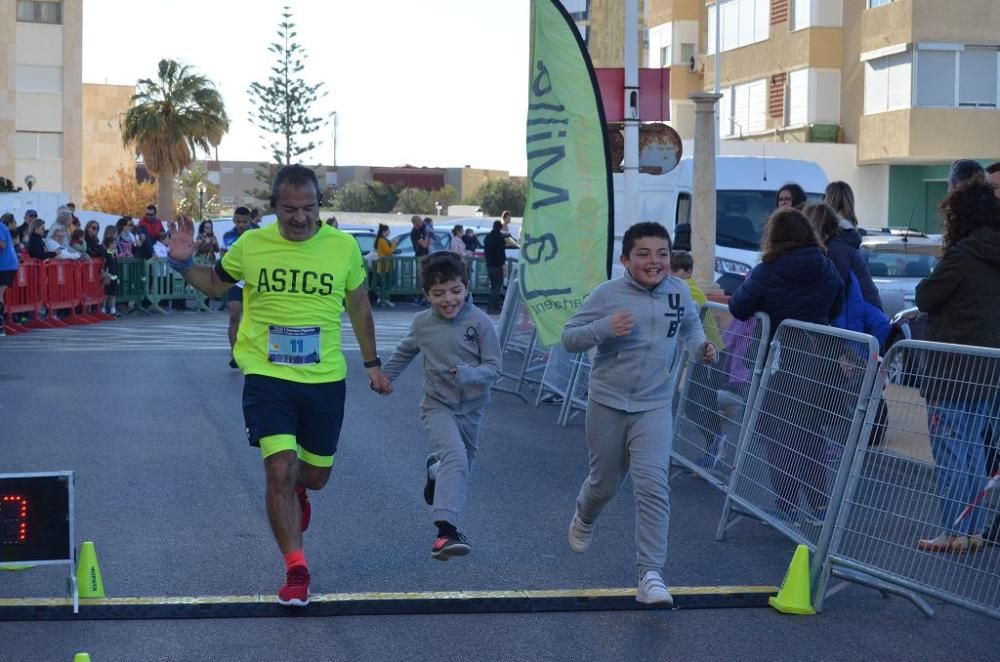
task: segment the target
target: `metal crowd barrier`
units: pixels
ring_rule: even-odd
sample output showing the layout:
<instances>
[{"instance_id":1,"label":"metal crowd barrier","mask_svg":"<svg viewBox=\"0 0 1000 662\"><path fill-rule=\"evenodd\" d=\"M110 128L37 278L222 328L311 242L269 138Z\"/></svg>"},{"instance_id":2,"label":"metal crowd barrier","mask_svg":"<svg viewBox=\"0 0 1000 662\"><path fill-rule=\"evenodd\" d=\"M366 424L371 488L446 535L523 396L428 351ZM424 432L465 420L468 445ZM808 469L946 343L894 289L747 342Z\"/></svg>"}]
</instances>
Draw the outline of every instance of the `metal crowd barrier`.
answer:
<instances>
[{"instance_id":1,"label":"metal crowd barrier","mask_svg":"<svg viewBox=\"0 0 1000 662\"><path fill-rule=\"evenodd\" d=\"M207 311L211 310L204 302L205 296L186 282L182 276L170 268L166 258L156 258L145 261L145 282L147 289L145 298L151 303L149 311L165 314L159 303L177 301L193 302L198 310Z\"/></svg>"},{"instance_id":2,"label":"metal crowd barrier","mask_svg":"<svg viewBox=\"0 0 1000 662\"><path fill-rule=\"evenodd\" d=\"M762 520L795 542L806 545L815 552L811 577L816 578L820 564L827 554L834 521L841 502L878 365L878 341L867 335L788 319L780 325L772 342L736 456L716 539L723 540L729 527L745 513Z\"/></svg>"},{"instance_id":3,"label":"metal crowd barrier","mask_svg":"<svg viewBox=\"0 0 1000 662\"><path fill-rule=\"evenodd\" d=\"M870 395L861 439L872 439L880 402L886 402L885 432L877 446L862 445L851 466L844 499L816 591L817 609L822 608L824 600L843 585L827 590L831 576L906 595L928 614L933 610L909 591L932 597L1000 619L1000 497L995 489L1000 478L1000 350L908 340L895 344L887 354Z\"/></svg>"},{"instance_id":4,"label":"metal crowd barrier","mask_svg":"<svg viewBox=\"0 0 1000 662\"><path fill-rule=\"evenodd\" d=\"M723 304L710 302L701 307L700 313L707 337L716 344L719 354L715 364L704 364L692 359L686 352L674 415L674 432L672 462L700 476L718 488L725 489L729 484L745 424L751 410L746 404L753 401L768 349L766 341L770 333L770 321L766 314L758 313L747 321L735 320Z\"/></svg>"},{"instance_id":5,"label":"metal crowd barrier","mask_svg":"<svg viewBox=\"0 0 1000 662\"><path fill-rule=\"evenodd\" d=\"M565 398L558 420L558 424L563 427L567 426L571 417L586 410L589 398L589 382L592 364L593 349L591 351L575 354L573 358L574 362L574 372L569 388L569 396Z\"/></svg>"},{"instance_id":6,"label":"metal crowd barrier","mask_svg":"<svg viewBox=\"0 0 1000 662\"><path fill-rule=\"evenodd\" d=\"M568 352L560 345L556 345L548 349L548 355L536 395L535 406L539 406L544 400L548 404L564 404L569 394L579 363L577 359L579 355Z\"/></svg>"},{"instance_id":7,"label":"metal crowd barrier","mask_svg":"<svg viewBox=\"0 0 1000 662\"><path fill-rule=\"evenodd\" d=\"M499 335L503 365L500 376L492 389L514 395L528 402L522 391L525 384L540 384L541 378L538 374L544 371L548 356L546 349L538 342L536 331L527 308L521 298L520 289L516 286L517 272L516 266L509 271L508 283L516 283L508 288L502 307L499 324Z\"/></svg>"},{"instance_id":8,"label":"metal crowd barrier","mask_svg":"<svg viewBox=\"0 0 1000 662\"><path fill-rule=\"evenodd\" d=\"M417 297L423 293L419 270L419 261L414 257L389 256L376 258L369 266L369 288L376 293L378 303L388 305L393 297ZM469 291L475 297L486 297L490 293L488 270L483 257L467 257L463 259L467 265L470 281ZM511 274L516 267L517 260L507 259L507 273Z\"/></svg>"}]
</instances>

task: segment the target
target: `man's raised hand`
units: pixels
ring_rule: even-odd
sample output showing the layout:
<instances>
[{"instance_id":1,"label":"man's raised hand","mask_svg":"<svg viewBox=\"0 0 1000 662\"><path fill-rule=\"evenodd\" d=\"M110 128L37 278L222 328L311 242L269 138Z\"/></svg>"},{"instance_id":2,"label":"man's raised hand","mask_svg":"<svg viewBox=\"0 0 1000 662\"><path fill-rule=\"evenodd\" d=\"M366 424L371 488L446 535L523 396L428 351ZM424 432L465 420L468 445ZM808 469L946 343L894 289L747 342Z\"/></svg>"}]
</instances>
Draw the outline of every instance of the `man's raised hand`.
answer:
<instances>
[{"instance_id":1,"label":"man's raised hand","mask_svg":"<svg viewBox=\"0 0 1000 662\"><path fill-rule=\"evenodd\" d=\"M195 251L194 240L194 222L190 217L183 215L178 215L175 221L171 222L169 225L171 240L170 242L169 255L172 259L183 262L193 257Z\"/></svg>"}]
</instances>

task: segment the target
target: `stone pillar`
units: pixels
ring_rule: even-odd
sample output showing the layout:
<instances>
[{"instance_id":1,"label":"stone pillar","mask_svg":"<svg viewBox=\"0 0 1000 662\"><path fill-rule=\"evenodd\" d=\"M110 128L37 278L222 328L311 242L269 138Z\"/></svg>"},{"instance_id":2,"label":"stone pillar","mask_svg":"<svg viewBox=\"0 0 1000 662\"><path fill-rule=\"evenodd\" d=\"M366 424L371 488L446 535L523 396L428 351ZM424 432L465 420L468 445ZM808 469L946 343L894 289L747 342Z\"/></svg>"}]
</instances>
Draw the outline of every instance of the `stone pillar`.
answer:
<instances>
[{"instance_id":1,"label":"stone pillar","mask_svg":"<svg viewBox=\"0 0 1000 662\"><path fill-rule=\"evenodd\" d=\"M716 180L715 143L717 139L715 118L716 104L722 95L706 92L696 92L688 95L695 104L695 123L693 185L693 200L691 226L691 246L694 263L693 276L699 287L708 295L722 295L722 291L716 284L714 279L716 224Z\"/></svg>"}]
</instances>

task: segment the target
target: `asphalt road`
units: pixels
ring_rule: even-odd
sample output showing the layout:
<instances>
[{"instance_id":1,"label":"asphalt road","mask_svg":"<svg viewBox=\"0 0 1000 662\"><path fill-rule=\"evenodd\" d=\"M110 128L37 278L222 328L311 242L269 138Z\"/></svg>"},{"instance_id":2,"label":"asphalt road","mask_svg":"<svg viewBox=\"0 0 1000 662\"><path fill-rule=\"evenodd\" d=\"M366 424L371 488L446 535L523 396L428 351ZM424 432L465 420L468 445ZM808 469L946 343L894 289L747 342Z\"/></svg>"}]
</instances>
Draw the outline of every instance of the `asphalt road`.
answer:
<instances>
[{"instance_id":1,"label":"asphalt road","mask_svg":"<svg viewBox=\"0 0 1000 662\"><path fill-rule=\"evenodd\" d=\"M95 541L108 596L172 596L274 593L283 579L283 567L266 522L260 455L246 444L240 405L241 376L227 367L224 315L185 313L156 318L134 317L93 326L44 331L0 339L0 472L71 470L77 472L77 539ZM0 622L0 662L69 661L78 650L90 652L93 662L163 660L624 660L717 659L722 660L995 659L1000 639L1000 623L938 602L936 618L926 619L910 603L852 585L829 600L824 615L791 618L766 609L586 613L136 621ZM470 556L443 564L430 558L434 530L421 497L427 441L417 416L421 377L417 363L398 381L396 394L383 399L368 391L357 349L349 349L348 411L329 488L313 496L314 516L305 541L316 593L634 587L634 511L628 486L602 515L591 551L578 557L568 549L564 534L587 463L581 418L564 429L555 425L556 408L527 406L509 395L497 394L486 416L463 528L474 547ZM675 586L778 584L794 548L774 531L756 522L740 522L722 544L713 540L723 497L703 482L683 475L673 482L668 584ZM0 598L60 596L65 586L63 569L40 568L0 574ZM381 354L387 356L406 328L411 310L377 311Z\"/></svg>"}]
</instances>

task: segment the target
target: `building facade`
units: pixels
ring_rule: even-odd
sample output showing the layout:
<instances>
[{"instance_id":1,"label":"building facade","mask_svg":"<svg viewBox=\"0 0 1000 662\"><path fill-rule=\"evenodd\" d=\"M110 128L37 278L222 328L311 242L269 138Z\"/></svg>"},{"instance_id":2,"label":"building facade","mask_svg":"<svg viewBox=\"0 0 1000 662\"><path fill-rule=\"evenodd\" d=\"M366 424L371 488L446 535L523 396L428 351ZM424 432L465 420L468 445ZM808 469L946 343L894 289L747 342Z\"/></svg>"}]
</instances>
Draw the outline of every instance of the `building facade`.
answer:
<instances>
[{"instance_id":1,"label":"building facade","mask_svg":"<svg viewBox=\"0 0 1000 662\"><path fill-rule=\"evenodd\" d=\"M81 193L83 158L82 123L83 104L82 71L82 3L47 0L6 0L0 4L0 86L0 175L10 178L22 188L29 175L35 179L34 191L68 192L70 199L79 200Z\"/></svg>"},{"instance_id":2,"label":"building facade","mask_svg":"<svg viewBox=\"0 0 1000 662\"><path fill-rule=\"evenodd\" d=\"M692 90L715 91L716 41L720 52L719 109L722 152L746 153L746 149L727 149L727 140L788 144L841 143L854 148L854 173L837 172L824 163L830 177L881 183L868 191L878 199L868 203L876 218L864 219L871 225L907 226L937 232L936 206L945 193L948 164L956 158L1000 159L1000 3L995 0L964 0L958 3L939 0L649 0L646 67L671 67L671 123L684 139L693 137L693 107L686 99ZM800 146L791 151L808 154L810 150ZM780 147L769 152L784 155Z\"/></svg>"},{"instance_id":3,"label":"building facade","mask_svg":"<svg viewBox=\"0 0 1000 662\"><path fill-rule=\"evenodd\" d=\"M82 157L82 188L84 192L105 184L120 167L132 172L135 166L136 158L134 149L126 148L122 142L120 121L129 108L134 86L126 85L82 84L83 109L82 116L82 138L84 147Z\"/></svg>"}]
</instances>

